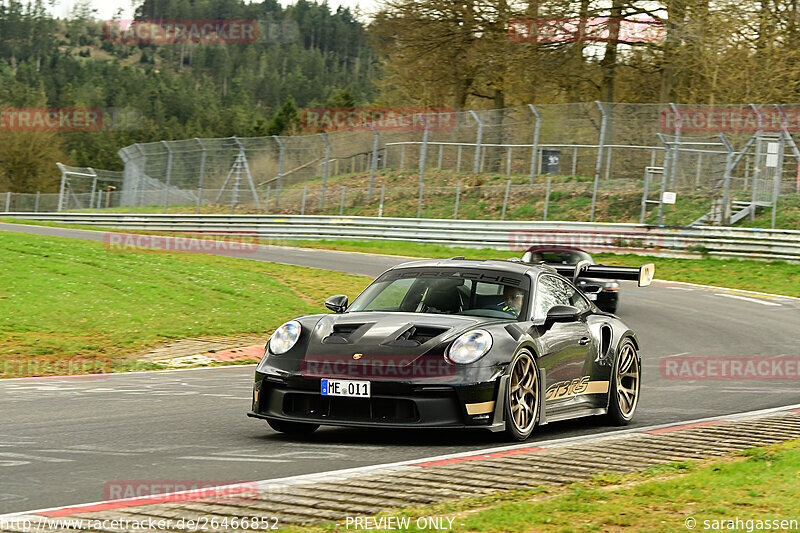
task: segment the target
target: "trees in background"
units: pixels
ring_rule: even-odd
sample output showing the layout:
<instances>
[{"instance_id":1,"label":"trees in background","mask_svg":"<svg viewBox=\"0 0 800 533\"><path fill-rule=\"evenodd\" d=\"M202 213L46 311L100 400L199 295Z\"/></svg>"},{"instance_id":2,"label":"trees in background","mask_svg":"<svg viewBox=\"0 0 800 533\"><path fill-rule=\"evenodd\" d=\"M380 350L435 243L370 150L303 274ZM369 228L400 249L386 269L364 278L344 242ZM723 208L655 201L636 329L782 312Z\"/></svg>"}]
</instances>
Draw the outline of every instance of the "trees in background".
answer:
<instances>
[{"instance_id":1,"label":"trees in background","mask_svg":"<svg viewBox=\"0 0 800 533\"><path fill-rule=\"evenodd\" d=\"M127 44L106 40L102 21L97 21L89 0L78 0L66 21L52 18L45 8L45 0L0 0L0 108L51 107L128 108L138 117L135 122L98 131L28 132L0 127L5 158L0 164L25 160L29 153L9 154L26 146L41 148L46 144L35 140L48 138L58 150L40 152L45 166L31 165L32 173L45 172L49 178L58 177L55 160L74 165L113 169L122 168L117 150L132 143L196 137L248 136L299 133L296 108L323 104L344 88L359 105L373 100L376 92L372 84L376 60L363 26L348 9L331 10L328 5L302 0L283 9L276 0L249 3L244 0L145 0L136 11L137 19L259 20L260 36L255 42L230 44ZM6 166L0 190L18 191L37 182Z\"/></svg>"},{"instance_id":2,"label":"trees in background","mask_svg":"<svg viewBox=\"0 0 800 533\"><path fill-rule=\"evenodd\" d=\"M143 0L136 11L137 19L259 20L262 33L256 42L236 44L127 44L105 40L102 21L97 21L90 0L78 0L66 21L51 18L43 0L0 0L0 107L66 107L129 108L139 115L135 122L97 132L0 132L5 168L0 168L0 189L39 186L38 169L53 177L55 157L69 164L113 169L122 167L116 151L132 143L196 137L251 136L298 133L298 108L318 106L345 107L383 105L495 109L529 103L557 103L599 100L709 104L800 101L800 0L443 0L387 0L366 27L349 10L303 0L283 8L277 0ZM515 20L571 20L573 37L512 39L509 32ZM663 22L663 38L644 42L621 30L627 22L644 18ZM29 148L41 149L44 166L29 164L32 174L20 170ZM589 39L597 20L608 20L604 39Z\"/></svg>"},{"instance_id":3,"label":"trees in background","mask_svg":"<svg viewBox=\"0 0 800 533\"><path fill-rule=\"evenodd\" d=\"M707 105L729 102L783 102L800 100L798 61L800 38L800 4L795 0L759 0L747 3L740 0L420 0L389 0L369 27L384 66L384 77L380 82L382 97L393 102L416 98L432 105L449 105L459 109L477 107L499 107L529 103L546 103L596 100L636 102L688 102ZM574 39L509 39L509 22L518 19L572 20ZM663 24L663 38L645 43L624 30L626 23L644 19L658 20ZM592 23L600 18L608 21L604 40L579 38L590 33Z\"/></svg>"}]
</instances>

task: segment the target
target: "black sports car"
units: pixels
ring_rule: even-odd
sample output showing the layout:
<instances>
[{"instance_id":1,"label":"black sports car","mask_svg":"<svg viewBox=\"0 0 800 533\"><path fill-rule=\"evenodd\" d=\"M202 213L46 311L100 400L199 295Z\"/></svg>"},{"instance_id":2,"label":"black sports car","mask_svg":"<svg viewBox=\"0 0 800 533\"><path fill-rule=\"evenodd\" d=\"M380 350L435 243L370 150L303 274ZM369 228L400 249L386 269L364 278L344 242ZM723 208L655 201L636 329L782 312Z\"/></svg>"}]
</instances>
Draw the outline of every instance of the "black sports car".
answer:
<instances>
[{"instance_id":1,"label":"black sports car","mask_svg":"<svg viewBox=\"0 0 800 533\"><path fill-rule=\"evenodd\" d=\"M506 433L511 439L526 440L538 424L588 415L606 415L613 424L627 424L633 417L639 396L641 363L636 335L615 316L602 312L575 287L574 280L582 276L639 280L640 287L650 283L654 265L633 268L580 265L552 267L513 261L481 261L460 259L426 260L401 264L383 273L348 306L347 296L331 296L325 305L335 313L303 316L279 326L267 344L265 356L256 368L251 417L265 419L277 431L296 434L311 433L321 425L409 428L479 428Z\"/></svg>"},{"instance_id":2,"label":"black sports car","mask_svg":"<svg viewBox=\"0 0 800 533\"><path fill-rule=\"evenodd\" d=\"M559 264L576 265L582 261L587 261L591 264L595 264L594 259L586 252L578 248L568 247L553 247L535 246L528 249L522 257L523 262L537 263L542 262L553 265ZM619 284L616 280L608 279L594 279L581 277L577 282L578 288L601 309L613 313L617 313L619 298Z\"/></svg>"}]
</instances>

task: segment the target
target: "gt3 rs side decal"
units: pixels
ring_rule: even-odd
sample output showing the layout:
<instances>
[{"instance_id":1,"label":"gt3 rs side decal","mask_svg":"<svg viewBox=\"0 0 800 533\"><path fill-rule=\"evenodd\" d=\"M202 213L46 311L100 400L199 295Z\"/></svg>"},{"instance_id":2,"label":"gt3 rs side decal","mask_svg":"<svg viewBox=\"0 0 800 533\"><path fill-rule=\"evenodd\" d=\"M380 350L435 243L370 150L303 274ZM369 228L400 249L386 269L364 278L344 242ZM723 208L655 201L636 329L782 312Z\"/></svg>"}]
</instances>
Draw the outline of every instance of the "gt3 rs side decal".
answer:
<instances>
[{"instance_id":1,"label":"gt3 rs side decal","mask_svg":"<svg viewBox=\"0 0 800 533\"><path fill-rule=\"evenodd\" d=\"M545 400L555 400L567 398L583 394L592 394L607 393L609 389L609 381L590 381L590 376L585 376L571 380L560 381L550 385L546 390Z\"/></svg>"}]
</instances>

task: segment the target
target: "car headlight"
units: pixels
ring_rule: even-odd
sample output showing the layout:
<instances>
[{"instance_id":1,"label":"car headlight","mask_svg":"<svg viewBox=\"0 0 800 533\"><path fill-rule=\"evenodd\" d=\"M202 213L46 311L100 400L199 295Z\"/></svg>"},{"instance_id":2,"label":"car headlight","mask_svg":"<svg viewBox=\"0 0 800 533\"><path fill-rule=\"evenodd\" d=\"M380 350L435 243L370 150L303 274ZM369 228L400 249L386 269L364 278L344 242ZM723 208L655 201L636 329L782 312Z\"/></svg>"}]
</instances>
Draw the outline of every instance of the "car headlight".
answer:
<instances>
[{"instance_id":1,"label":"car headlight","mask_svg":"<svg viewBox=\"0 0 800 533\"><path fill-rule=\"evenodd\" d=\"M488 352L492 345L492 336L486 331L477 329L467 332L458 337L451 345L446 353L448 359L454 363L465 364L471 363L477 360Z\"/></svg>"},{"instance_id":2,"label":"car headlight","mask_svg":"<svg viewBox=\"0 0 800 533\"><path fill-rule=\"evenodd\" d=\"M269 351L273 354L279 355L288 352L296 343L300 336L301 330L301 325L296 319L283 324L274 332L269 341Z\"/></svg>"}]
</instances>

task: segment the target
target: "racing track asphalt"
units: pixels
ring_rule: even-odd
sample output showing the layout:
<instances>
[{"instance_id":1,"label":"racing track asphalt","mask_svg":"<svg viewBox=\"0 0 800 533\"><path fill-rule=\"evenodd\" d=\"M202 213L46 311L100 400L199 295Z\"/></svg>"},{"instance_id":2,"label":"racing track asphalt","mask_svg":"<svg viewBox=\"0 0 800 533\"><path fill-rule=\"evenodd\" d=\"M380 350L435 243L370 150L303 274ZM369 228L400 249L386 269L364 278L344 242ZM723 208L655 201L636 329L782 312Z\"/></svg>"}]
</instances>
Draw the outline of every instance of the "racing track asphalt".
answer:
<instances>
[{"instance_id":1,"label":"racing track asphalt","mask_svg":"<svg viewBox=\"0 0 800 533\"><path fill-rule=\"evenodd\" d=\"M245 417L250 401L253 366L81 377L0 380L0 513L95 501L136 494L120 492L121 482L134 480L156 483L189 481L228 482L266 479L398 461L485 448L498 443L492 434L452 431L370 431L325 427L308 439L297 440L272 432L263 422ZM798 380L719 380L665 379L659 367L662 358L676 356L711 356L796 357L800 352L800 301L658 281L653 286L641 289L625 283L621 295L619 314L638 334L643 354L643 393L633 426L647 426L757 409L800 403ZM395 257L265 246L243 258L314 267L373 276L403 259ZM586 419L552 424L540 428L530 442L608 431L600 419ZM4 230L102 241L102 232L7 224L0 224L0 230Z\"/></svg>"}]
</instances>

